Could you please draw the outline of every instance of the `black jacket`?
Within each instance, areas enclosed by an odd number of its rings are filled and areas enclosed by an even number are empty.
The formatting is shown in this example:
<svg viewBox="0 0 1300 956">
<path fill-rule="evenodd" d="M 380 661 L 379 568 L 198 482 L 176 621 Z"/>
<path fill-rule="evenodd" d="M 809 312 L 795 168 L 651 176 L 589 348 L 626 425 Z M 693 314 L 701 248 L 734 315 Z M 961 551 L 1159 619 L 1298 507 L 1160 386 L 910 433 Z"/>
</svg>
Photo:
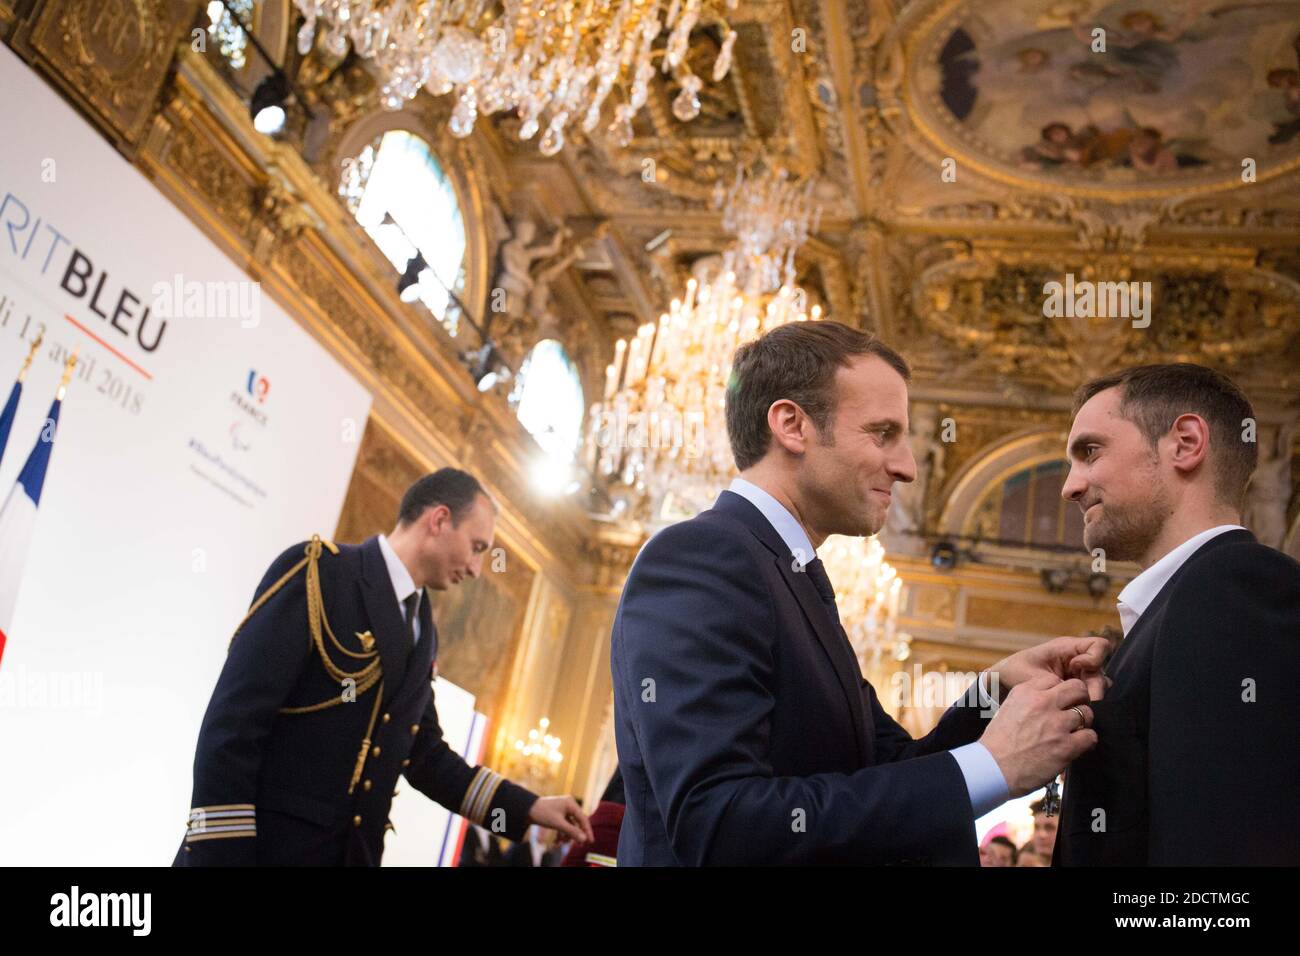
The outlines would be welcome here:
<svg viewBox="0 0 1300 956">
<path fill-rule="evenodd" d="M 1144 612 L 1106 666 L 1113 683 L 1102 700 L 1092 704 L 1100 744 L 1075 762 L 1067 771 L 1054 865 L 1300 865 L 1300 755 L 1300 565 L 1286 555 L 1257 543 L 1247 530 L 1219 533 L 1194 552 L 1172 576 Z"/>
<path fill-rule="evenodd" d="M 642 550 L 629 574 L 613 626 L 612 657 L 617 744 L 627 806 L 618 847 L 618 865 L 873 863 L 978 864 L 973 812 L 960 766 L 945 750 L 978 739 L 985 723 L 977 706 L 951 708 L 930 735 L 915 741 L 882 709 L 870 684 L 864 680 L 846 635 L 773 527 L 748 500 L 725 491 L 711 510 L 660 532 Z"/>
<path fill-rule="evenodd" d="M 470 766 L 444 742 L 433 700 L 431 676 L 437 640 L 426 594 L 421 602 L 421 638 L 412 649 L 377 537 L 356 546 L 324 546 L 316 563 L 327 631 L 322 628 L 322 643 L 335 667 L 354 673 L 379 657 L 383 697 L 375 708 L 380 686 L 355 683 L 352 701 L 345 682 L 328 673 L 308 627 L 309 568 L 303 566 L 250 615 L 235 636 L 202 723 L 196 750 L 190 827 L 174 861 L 178 865 L 265 864 L 376 865 L 380 862 L 391 802 L 399 774 L 435 801 L 475 822 L 516 840 L 524 834 L 534 795 L 484 768 Z M 303 560 L 309 541 L 287 549 L 272 565 L 257 590 L 254 603 Z M 359 777 L 352 783 L 368 727 L 371 735 Z M 328 701 L 333 705 L 305 713 L 282 712 Z"/>
</svg>

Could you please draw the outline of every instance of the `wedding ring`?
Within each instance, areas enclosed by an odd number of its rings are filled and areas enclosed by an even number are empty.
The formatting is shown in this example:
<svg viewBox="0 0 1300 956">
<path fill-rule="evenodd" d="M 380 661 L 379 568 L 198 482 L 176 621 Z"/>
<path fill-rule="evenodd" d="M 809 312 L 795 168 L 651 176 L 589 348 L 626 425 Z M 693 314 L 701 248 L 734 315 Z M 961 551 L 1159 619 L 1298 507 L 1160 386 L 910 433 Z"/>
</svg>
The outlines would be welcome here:
<svg viewBox="0 0 1300 956">
<path fill-rule="evenodd" d="M 1086 725 L 1086 718 L 1082 710 L 1077 705 L 1070 708 L 1072 710 L 1080 717 L 1080 723 L 1076 730 L 1081 729 Z"/>
</svg>

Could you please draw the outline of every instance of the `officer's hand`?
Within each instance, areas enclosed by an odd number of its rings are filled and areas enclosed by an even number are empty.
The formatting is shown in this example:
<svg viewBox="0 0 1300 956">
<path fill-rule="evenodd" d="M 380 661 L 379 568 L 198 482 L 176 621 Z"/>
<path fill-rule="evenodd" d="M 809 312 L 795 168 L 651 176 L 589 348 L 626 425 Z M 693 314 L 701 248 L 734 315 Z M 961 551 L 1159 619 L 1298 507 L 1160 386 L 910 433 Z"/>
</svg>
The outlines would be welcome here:
<svg viewBox="0 0 1300 956">
<path fill-rule="evenodd" d="M 539 797 L 533 804 L 529 812 L 529 822 L 552 829 L 573 840 L 588 844 L 594 842 L 594 833 L 587 817 L 572 796 Z"/>
</svg>

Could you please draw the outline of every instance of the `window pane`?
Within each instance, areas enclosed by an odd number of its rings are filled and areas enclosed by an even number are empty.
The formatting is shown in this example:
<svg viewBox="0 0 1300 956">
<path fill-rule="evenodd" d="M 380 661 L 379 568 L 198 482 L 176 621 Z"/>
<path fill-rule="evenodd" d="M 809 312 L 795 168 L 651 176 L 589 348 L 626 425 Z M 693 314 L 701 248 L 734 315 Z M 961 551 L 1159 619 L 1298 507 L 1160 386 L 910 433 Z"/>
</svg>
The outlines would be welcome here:
<svg viewBox="0 0 1300 956">
<path fill-rule="evenodd" d="M 1068 475 L 1068 464 L 1060 461 L 1050 461 L 1023 469 L 1009 476 L 999 484 L 989 487 L 972 513 L 968 526 L 970 532 L 981 537 L 988 536 L 996 528 L 996 536 L 1009 545 L 1020 544 L 1031 546 L 1053 547 L 1057 546 L 1078 547 L 1082 539 L 1082 519 L 1076 504 L 1061 499 L 1061 492 Z"/>
<path fill-rule="evenodd" d="M 1029 472 L 1018 473 L 1007 479 L 1002 488 L 1002 499 L 1000 538 L 1009 542 L 1025 542 L 1028 537 L 1027 519 L 1028 513 Z"/>
<path fill-rule="evenodd" d="M 1048 462 L 1034 468 L 1031 544 L 1051 546 L 1061 544 L 1061 502 L 1060 494 L 1065 478 L 1062 462 Z"/>
<path fill-rule="evenodd" d="M 366 176 L 364 190 L 354 215 L 400 275 L 418 248 L 429 268 L 420 274 L 420 299 L 440 320 L 447 316 L 449 299 L 446 288 L 456 289 L 467 245 L 463 219 L 452 184 L 431 153 L 428 144 L 419 137 L 401 130 L 384 133 Z"/>
<path fill-rule="evenodd" d="M 572 362 L 560 342 L 548 339 L 538 343 L 531 352 L 521 368 L 515 395 L 518 419 L 534 437 L 549 457 L 568 464 L 573 460 L 579 441 L 584 410 L 584 400 L 580 380 Z"/>
</svg>

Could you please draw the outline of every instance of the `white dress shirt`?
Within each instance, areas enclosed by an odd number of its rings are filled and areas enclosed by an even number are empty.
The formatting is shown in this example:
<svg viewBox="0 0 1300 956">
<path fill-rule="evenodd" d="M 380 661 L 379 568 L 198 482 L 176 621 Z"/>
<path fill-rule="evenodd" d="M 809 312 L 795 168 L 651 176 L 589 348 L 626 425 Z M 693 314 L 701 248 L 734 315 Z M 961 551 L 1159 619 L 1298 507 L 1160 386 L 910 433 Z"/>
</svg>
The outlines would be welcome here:
<svg viewBox="0 0 1300 956">
<path fill-rule="evenodd" d="M 1007 801 L 1010 795 L 1003 775 L 995 759 L 983 744 L 977 741 L 950 751 L 963 775 L 976 819 Z M 744 498 L 756 507 L 777 532 L 791 553 L 802 565 L 810 562 L 816 555 L 806 531 L 788 510 L 770 494 L 747 480 L 737 477 L 732 482 L 728 490 Z M 986 701 L 987 693 L 981 684 L 981 699 Z"/>
<path fill-rule="evenodd" d="M 1245 530 L 1241 525 L 1227 524 L 1214 527 L 1197 534 L 1170 551 L 1127 584 L 1117 597 L 1117 608 L 1123 632 L 1126 637 L 1147 608 L 1182 564 L 1205 543 L 1220 534 L 1234 530 Z"/>
<path fill-rule="evenodd" d="M 386 565 L 398 604 L 399 615 L 405 623 L 406 617 L 405 600 L 418 590 L 409 572 L 384 535 L 380 534 L 377 540 Z M 415 619 L 413 627 L 414 640 L 418 642 L 421 629 L 419 615 L 420 602 L 418 600 L 415 607 Z M 421 601 L 425 597 L 421 593 Z"/>
</svg>

